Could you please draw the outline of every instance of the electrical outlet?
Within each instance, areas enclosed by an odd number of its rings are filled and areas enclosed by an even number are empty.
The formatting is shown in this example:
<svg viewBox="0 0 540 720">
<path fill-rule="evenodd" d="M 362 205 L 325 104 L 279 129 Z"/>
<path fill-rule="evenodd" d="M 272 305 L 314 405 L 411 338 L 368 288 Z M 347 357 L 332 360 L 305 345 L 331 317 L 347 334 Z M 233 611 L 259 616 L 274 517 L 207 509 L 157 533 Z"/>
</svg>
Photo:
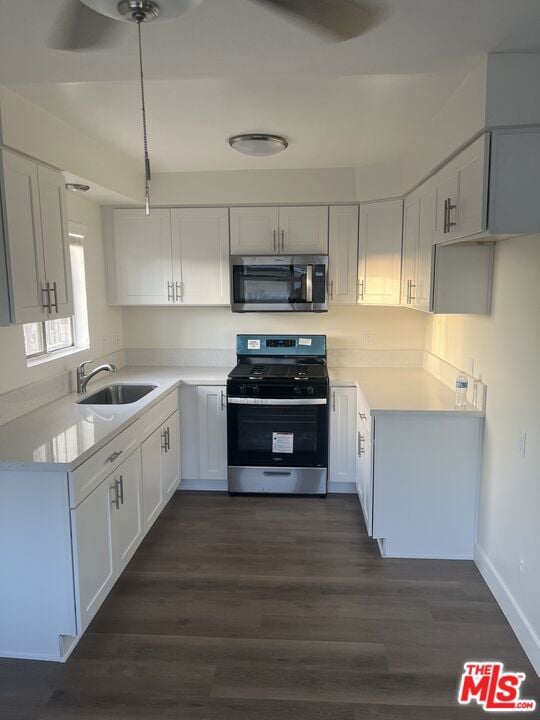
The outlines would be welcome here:
<svg viewBox="0 0 540 720">
<path fill-rule="evenodd" d="M 527 435 L 525 431 L 520 431 L 518 437 L 518 441 L 519 453 L 522 459 L 526 459 L 527 445 Z"/>
<path fill-rule="evenodd" d="M 526 569 L 526 563 L 524 559 L 520 557 L 519 562 L 519 569 L 521 573 L 524 573 Z"/>
<path fill-rule="evenodd" d="M 362 341 L 364 345 L 371 345 L 375 344 L 375 332 L 371 330 L 367 330 L 369 331 L 364 331 L 362 334 Z"/>
<path fill-rule="evenodd" d="M 119 333 L 115 333 L 113 337 L 113 350 L 117 352 L 120 348 L 120 337 Z"/>
</svg>

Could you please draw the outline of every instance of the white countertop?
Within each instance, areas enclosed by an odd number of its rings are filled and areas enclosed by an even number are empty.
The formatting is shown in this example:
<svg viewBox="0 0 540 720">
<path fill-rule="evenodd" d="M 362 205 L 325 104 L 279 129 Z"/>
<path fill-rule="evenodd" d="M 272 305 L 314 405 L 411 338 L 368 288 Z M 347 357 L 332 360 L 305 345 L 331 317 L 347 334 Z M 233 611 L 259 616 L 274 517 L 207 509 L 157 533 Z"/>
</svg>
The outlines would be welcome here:
<svg viewBox="0 0 540 720">
<path fill-rule="evenodd" d="M 135 421 L 146 411 L 182 383 L 194 385 L 224 385 L 231 368 L 207 367 L 201 368 L 183 367 L 124 368 L 113 374 L 105 373 L 89 383 L 87 394 L 89 395 L 103 387 L 124 382 L 157 385 L 156 389 L 137 402 L 125 405 L 105 406 L 79 405 L 77 401 L 81 396 L 70 394 L 16 419 L 0 427 L 0 470 L 31 470 L 68 471 L 74 469 Z"/>
<path fill-rule="evenodd" d="M 470 403 L 463 409 L 457 409 L 455 405 L 455 393 L 429 373 L 421 368 L 379 368 L 329 367 L 330 383 L 334 386 L 355 386 L 359 388 L 373 414 L 405 412 L 457 413 L 468 416 L 483 417 L 484 413 Z"/>
</svg>

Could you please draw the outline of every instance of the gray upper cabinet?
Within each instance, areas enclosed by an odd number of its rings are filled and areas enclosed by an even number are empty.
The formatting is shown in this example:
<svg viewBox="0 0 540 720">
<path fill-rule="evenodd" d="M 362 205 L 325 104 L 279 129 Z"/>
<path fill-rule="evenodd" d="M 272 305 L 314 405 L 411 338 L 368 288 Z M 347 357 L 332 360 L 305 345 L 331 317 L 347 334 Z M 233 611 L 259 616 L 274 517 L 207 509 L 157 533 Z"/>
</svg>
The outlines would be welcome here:
<svg viewBox="0 0 540 720">
<path fill-rule="evenodd" d="M 3 235 L 0 239 L 0 253 L 3 257 L 0 278 L 0 323 L 5 325 L 11 323 L 17 324 L 40 321 L 56 317 L 65 317 L 73 314 L 73 305 L 64 178 L 62 174 L 39 164 L 32 160 L 7 151 L 1 151 L 1 166 Z"/>
</svg>

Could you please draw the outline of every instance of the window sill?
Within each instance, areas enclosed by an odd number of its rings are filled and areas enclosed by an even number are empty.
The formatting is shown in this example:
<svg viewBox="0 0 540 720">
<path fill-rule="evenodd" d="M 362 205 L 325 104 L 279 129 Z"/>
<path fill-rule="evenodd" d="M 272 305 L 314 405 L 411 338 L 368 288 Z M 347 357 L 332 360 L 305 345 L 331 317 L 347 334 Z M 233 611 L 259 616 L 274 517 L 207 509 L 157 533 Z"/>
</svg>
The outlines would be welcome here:
<svg viewBox="0 0 540 720">
<path fill-rule="evenodd" d="M 27 367 L 29 368 L 43 365 L 53 361 L 76 355 L 80 353 L 88 352 L 89 348 L 87 345 L 86 347 L 72 347 L 49 354 L 40 356 L 39 357 L 27 359 Z"/>
</svg>

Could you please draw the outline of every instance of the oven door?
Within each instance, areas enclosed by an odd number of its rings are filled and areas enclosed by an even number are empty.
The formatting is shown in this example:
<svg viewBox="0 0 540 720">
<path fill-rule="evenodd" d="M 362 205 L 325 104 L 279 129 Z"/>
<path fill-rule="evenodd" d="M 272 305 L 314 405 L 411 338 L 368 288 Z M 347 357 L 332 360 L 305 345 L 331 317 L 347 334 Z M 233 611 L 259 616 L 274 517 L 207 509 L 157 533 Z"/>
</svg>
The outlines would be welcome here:
<svg viewBox="0 0 540 720">
<path fill-rule="evenodd" d="M 236 312 L 259 311 L 304 311 L 319 312 L 327 310 L 326 281 L 327 256 L 266 256 L 244 257 L 232 256 L 231 261 L 231 300 L 232 310 Z"/>
<path fill-rule="evenodd" d="M 279 399 L 247 398 L 228 397 L 228 465 L 250 467 L 287 467 L 326 468 L 328 455 L 328 407 L 326 398 Z"/>
</svg>

